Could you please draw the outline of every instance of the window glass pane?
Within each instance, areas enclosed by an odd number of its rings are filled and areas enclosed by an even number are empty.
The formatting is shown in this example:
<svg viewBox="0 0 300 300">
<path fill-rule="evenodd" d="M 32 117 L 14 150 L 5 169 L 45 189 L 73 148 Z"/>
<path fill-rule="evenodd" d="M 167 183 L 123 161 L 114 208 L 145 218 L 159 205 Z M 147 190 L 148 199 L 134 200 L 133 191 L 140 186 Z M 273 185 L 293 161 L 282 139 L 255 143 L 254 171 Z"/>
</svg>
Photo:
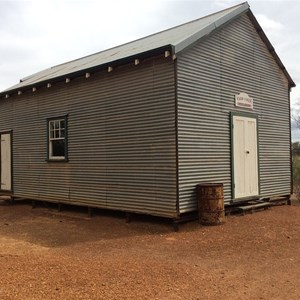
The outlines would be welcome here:
<svg viewBox="0 0 300 300">
<path fill-rule="evenodd" d="M 55 121 L 55 129 L 59 129 L 59 121 Z"/>
<path fill-rule="evenodd" d="M 53 132 L 54 128 L 54 122 L 52 121 L 49 122 L 50 127 L 50 131 L 51 129 Z"/>
<path fill-rule="evenodd" d="M 65 128 L 65 122 L 66 121 L 62 120 L 60 122 L 60 128 L 63 129 Z"/>
<path fill-rule="evenodd" d="M 63 128 L 60 132 L 60 138 L 65 138 L 65 131 Z"/>
<path fill-rule="evenodd" d="M 53 140 L 52 143 L 52 156 L 56 156 L 63 157 L 65 156 L 65 140 Z"/>
<path fill-rule="evenodd" d="M 51 139 L 54 138 L 54 131 L 52 130 L 50 130 L 50 137 Z"/>
</svg>

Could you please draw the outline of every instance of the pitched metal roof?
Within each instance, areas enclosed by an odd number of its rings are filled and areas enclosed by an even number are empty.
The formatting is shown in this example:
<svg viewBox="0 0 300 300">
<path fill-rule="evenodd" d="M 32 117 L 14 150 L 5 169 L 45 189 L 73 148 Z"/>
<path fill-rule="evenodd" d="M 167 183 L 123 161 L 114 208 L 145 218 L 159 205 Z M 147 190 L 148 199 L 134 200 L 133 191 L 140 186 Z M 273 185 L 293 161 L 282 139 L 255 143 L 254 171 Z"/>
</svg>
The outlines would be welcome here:
<svg viewBox="0 0 300 300">
<path fill-rule="evenodd" d="M 139 58 L 139 56 L 154 52 L 160 49 L 168 48 L 176 55 L 202 38 L 210 34 L 216 29 L 224 25 L 228 22 L 233 20 L 246 12 L 251 15 L 254 24 L 257 28 L 258 33 L 262 32 L 265 42 L 269 49 L 274 49 L 264 34 L 250 10 L 247 2 L 243 3 L 207 16 L 161 32 L 125 44 L 97 53 L 75 60 L 55 66 L 21 79 L 19 83 L 0 93 L 0 95 L 6 93 L 30 87 L 36 86 L 43 83 L 50 82 L 58 78 L 70 76 L 75 74 L 87 72 L 101 66 L 112 64 L 132 57 Z M 291 86 L 295 85 L 291 78 L 285 69 L 276 53 L 274 57 L 287 76 Z"/>
</svg>

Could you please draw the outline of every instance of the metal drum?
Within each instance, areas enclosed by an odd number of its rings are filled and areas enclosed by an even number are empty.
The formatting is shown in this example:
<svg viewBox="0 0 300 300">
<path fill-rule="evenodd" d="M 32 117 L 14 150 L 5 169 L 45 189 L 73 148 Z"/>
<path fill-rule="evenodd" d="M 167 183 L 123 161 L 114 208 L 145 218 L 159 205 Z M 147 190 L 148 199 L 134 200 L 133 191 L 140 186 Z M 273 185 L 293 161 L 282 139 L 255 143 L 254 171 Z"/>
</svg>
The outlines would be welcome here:
<svg viewBox="0 0 300 300">
<path fill-rule="evenodd" d="M 224 198 L 223 183 L 206 183 L 202 184 L 197 184 L 197 198 L 198 204 L 199 222 L 204 225 L 219 225 L 225 222 L 225 217 L 224 202 Z"/>
</svg>

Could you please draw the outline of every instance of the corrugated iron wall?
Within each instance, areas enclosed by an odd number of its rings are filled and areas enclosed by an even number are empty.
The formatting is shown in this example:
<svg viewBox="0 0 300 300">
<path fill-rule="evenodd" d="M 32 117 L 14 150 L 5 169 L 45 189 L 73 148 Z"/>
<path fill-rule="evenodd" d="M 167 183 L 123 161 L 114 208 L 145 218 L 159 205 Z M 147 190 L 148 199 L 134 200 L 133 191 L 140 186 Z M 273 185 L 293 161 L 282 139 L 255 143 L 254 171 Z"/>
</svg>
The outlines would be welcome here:
<svg viewBox="0 0 300 300">
<path fill-rule="evenodd" d="M 1 102 L 0 130 L 13 129 L 14 173 L 14 196 L 20 197 L 93 206 L 172 217 L 177 216 L 176 205 L 177 197 L 176 174 L 175 101 L 174 62 L 170 59 L 156 58 L 143 61 L 138 66 L 130 65 L 117 67 L 110 74 L 105 71 L 94 74 L 87 80 L 83 77 L 72 80 L 69 84 L 63 83 L 54 84 L 49 90 L 45 87 L 34 93 L 30 91 L 18 96 L 12 97 L 5 101 L 6 107 Z M 47 162 L 47 118 L 68 115 L 68 152 L 69 162 Z"/>
<path fill-rule="evenodd" d="M 258 134 L 259 144 L 260 190 L 261 195 L 267 197 L 274 195 L 286 195 L 290 193 L 291 180 L 290 175 L 290 144 L 288 86 L 288 82 L 255 30 L 247 15 L 244 15 L 178 57 L 178 109 L 179 175 L 179 189 L 180 213 L 196 210 L 195 185 L 202 182 L 215 182 L 224 184 L 225 202 L 231 201 L 231 155 L 230 132 L 230 111 L 243 111 L 257 113 L 259 130 Z M 234 95 L 245 92 L 254 98 L 254 110 L 243 109 L 234 107 Z"/>
</svg>

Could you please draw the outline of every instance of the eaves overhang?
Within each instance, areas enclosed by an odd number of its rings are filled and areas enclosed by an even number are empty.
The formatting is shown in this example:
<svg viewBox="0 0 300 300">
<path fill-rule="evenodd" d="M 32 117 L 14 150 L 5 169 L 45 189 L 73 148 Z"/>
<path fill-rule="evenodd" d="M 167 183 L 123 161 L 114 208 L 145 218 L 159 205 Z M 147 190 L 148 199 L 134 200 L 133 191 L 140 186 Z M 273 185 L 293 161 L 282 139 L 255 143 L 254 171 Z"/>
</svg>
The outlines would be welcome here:
<svg viewBox="0 0 300 300">
<path fill-rule="evenodd" d="M 161 55 L 168 51 L 172 53 L 172 45 L 166 45 L 161 47 L 126 57 L 103 64 L 89 68 L 79 70 L 79 71 L 67 73 L 60 76 L 57 76 L 49 79 L 43 80 L 30 84 L 25 85 L 21 87 L 18 86 L 10 88 L 1 92 L 0 93 L 0 98 L 8 95 L 12 95 L 16 94 L 21 90 L 25 92 L 34 88 L 38 89 L 45 86 L 49 83 L 54 84 L 65 81 L 66 78 L 69 78 L 71 80 L 78 77 L 83 76 L 87 73 L 94 73 L 99 72 L 105 70 L 109 67 L 113 67 L 114 68 L 126 64 L 133 63 L 135 59 L 141 60 L 156 56 Z"/>
</svg>

